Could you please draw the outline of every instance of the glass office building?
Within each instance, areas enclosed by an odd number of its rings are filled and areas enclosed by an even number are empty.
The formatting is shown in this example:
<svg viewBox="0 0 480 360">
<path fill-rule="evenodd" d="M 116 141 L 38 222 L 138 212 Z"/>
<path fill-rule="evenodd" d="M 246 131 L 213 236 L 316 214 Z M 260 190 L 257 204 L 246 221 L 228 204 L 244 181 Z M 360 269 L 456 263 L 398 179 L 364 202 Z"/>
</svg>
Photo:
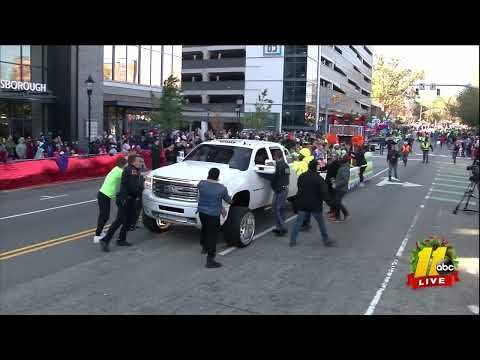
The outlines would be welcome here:
<svg viewBox="0 0 480 360">
<path fill-rule="evenodd" d="M 54 102 L 54 98 L 49 91 L 42 91 L 48 89 L 47 56 L 47 46 L 17 45 L 0 45 L 0 78 L 1 82 L 0 93 L 0 137 L 6 137 L 10 135 L 21 136 L 31 136 L 36 132 L 44 131 L 48 124 L 48 112 L 52 110 L 50 105 Z M 38 92 L 31 84 L 47 84 L 44 88 L 39 87 Z M 24 87 L 30 90 L 25 91 Z"/>
<path fill-rule="evenodd" d="M 148 119 L 153 107 L 151 95 L 160 96 L 163 82 L 171 75 L 181 78 L 181 45 L 88 45 L 60 46 L 23 45 L 0 45 L 0 137 L 37 137 L 42 133 L 54 136 L 59 135 L 70 141 L 78 141 L 84 146 L 89 138 L 93 140 L 105 130 L 112 130 L 112 124 L 120 124 L 119 131 L 138 130 L 149 126 Z M 90 119 L 88 98 L 85 82 L 90 75 L 93 79 L 94 85 L 90 100 Z"/>
<path fill-rule="evenodd" d="M 108 131 L 138 133 L 151 127 L 150 116 L 153 106 L 151 99 L 151 93 L 160 96 L 162 84 L 172 75 L 181 80 L 182 46 L 176 45 L 105 45 L 104 50 L 103 68 L 104 90 L 104 130 Z"/>
</svg>

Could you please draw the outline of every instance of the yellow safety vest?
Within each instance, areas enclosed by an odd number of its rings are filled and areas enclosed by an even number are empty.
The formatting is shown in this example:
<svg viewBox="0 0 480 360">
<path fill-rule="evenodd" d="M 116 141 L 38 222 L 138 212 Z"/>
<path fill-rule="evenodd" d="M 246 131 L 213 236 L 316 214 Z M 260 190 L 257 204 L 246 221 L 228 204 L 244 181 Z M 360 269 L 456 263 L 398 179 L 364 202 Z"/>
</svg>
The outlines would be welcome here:
<svg viewBox="0 0 480 360">
<path fill-rule="evenodd" d="M 426 142 L 423 142 L 421 145 L 421 149 L 424 151 L 429 150 L 430 146 L 430 143 Z"/>
</svg>

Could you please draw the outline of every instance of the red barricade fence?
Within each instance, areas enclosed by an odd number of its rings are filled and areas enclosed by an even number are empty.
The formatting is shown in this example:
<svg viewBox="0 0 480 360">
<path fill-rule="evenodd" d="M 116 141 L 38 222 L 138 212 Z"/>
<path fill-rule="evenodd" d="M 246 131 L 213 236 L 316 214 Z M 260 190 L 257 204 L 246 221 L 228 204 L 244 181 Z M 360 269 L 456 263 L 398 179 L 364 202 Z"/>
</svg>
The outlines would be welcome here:
<svg viewBox="0 0 480 360">
<path fill-rule="evenodd" d="M 0 164 L 0 190 L 7 190 L 33 186 L 46 184 L 54 182 L 60 182 L 92 178 L 105 176 L 116 164 L 116 159 L 120 156 L 126 156 L 122 152 L 114 156 L 105 155 L 69 157 L 66 171 L 62 173 L 55 159 L 46 159 L 22 161 Z M 151 169 L 152 163 L 150 150 L 143 150 L 138 153 L 143 157 L 147 168 Z"/>
</svg>

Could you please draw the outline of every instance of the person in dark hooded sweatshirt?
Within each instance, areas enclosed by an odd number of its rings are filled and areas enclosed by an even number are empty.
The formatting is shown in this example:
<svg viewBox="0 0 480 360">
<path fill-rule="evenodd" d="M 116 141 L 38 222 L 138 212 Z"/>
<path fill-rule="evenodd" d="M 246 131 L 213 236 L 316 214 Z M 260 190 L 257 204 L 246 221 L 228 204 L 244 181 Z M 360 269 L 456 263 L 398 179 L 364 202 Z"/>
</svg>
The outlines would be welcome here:
<svg viewBox="0 0 480 360">
<path fill-rule="evenodd" d="M 313 159 L 308 165 L 308 171 L 300 175 L 298 179 L 298 191 L 296 197 L 296 204 L 298 215 L 291 234 L 290 245 L 292 247 L 296 245 L 297 237 L 301 227 L 306 217 L 310 215 L 313 216 L 319 225 L 320 230 L 324 244 L 328 247 L 336 245 L 334 244 L 336 243 L 329 239 L 323 215 L 323 201 L 327 202 L 329 205 L 331 204 L 326 182 L 323 179 L 317 172 L 317 162 Z"/>
</svg>

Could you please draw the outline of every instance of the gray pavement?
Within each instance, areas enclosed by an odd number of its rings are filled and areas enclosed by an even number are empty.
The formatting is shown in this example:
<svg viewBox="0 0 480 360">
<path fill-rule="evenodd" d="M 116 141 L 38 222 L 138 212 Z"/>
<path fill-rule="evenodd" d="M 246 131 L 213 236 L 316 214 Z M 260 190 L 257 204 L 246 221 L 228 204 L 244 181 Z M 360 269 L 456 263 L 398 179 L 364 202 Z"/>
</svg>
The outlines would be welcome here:
<svg viewBox="0 0 480 360">
<path fill-rule="evenodd" d="M 478 216 L 460 212 L 455 216 L 451 212 L 464 190 L 465 167 L 472 162 L 460 159 L 453 165 L 447 151 L 436 148 L 429 165 L 422 164 L 420 156 L 414 155 L 406 168 L 399 164 L 399 179 L 423 186 L 405 187 L 395 184 L 377 185 L 387 174 L 385 156 L 376 155 L 374 162 L 376 176 L 363 188 L 356 189 L 346 196 L 345 202 L 353 217 L 348 223 L 327 223 L 329 234 L 339 243 L 337 248 L 324 248 L 316 224 L 309 233 L 300 233 L 297 248 L 288 248 L 288 237 L 279 238 L 268 232 L 247 248 L 234 250 L 218 257 L 225 267 L 213 270 L 204 268 L 205 257 L 200 254 L 198 230 L 180 226 L 165 234 L 152 234 L 141 228 L 129 234 L 129 239 L 136 245 L 130 248 L 114 248 L 110 254 L 102 253 L 90 235 L 49 247 L 0 261 L 0 313 L 11 314 L 252 314 L 365 314 L 380 289 L 381 295 L 374 307 L 373 314 L 472 314 L 469 305 L 478 306 Z M 0 255 L 12 250 L 94 228 L 97 214 L 97 203 L 87 201 L 95 199 L 100 180 L 35 189 L 0 193 Z M 454 244 L 461 261 L 461 281 L 453 287 L 413 290 L 405 286 L 410 251 L 415 242 L 434 233 L 446 236 Z M 270 211 L 256 212 L 259 233 L 273 225 Z M 410 227 L 408 241 L 384 290 L 385 278 Z M 51 208 L 78 203 L 82 204 L 55 209 Z M 21 214 L 45 209 L 52 209 L 25 215 Z M 228 247 L 222 241 L 219 251 Z M 48 199 L 43 196 L 67 195 Z"/>
</svg>

